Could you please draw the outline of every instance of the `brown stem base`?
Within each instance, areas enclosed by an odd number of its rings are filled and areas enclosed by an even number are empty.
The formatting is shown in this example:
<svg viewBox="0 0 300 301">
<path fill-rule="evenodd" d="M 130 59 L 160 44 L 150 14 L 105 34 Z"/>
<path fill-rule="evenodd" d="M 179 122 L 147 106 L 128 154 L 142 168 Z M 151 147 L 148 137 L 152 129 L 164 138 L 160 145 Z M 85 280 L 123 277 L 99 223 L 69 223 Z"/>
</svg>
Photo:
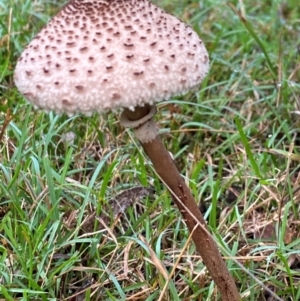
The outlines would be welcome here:
<svg viewBox="0 0 300 301">
<path fill-rule="evenodd" d="M 216 244 L 212 237 L 208 232 L 206 223 L 189 189 L 186 185 L 185 182 L 179 173 L 168 152 L 164 146 L 158 135 L 154 140 L 148 143 L 141 143 L 146 153 L 152 162 L 157 173 L 163 180 L 170 190 L 174 200 L 180 211 L 187 225 L 190 232 L 193 233 L 192 237 L 198 251 L 217 286 L 224 301 L 240 301 L 241 299 L 236 286 L 220 254 Z M 186 207 L 195 216 L 193 216 L 184 208 Z"/>
</svg>

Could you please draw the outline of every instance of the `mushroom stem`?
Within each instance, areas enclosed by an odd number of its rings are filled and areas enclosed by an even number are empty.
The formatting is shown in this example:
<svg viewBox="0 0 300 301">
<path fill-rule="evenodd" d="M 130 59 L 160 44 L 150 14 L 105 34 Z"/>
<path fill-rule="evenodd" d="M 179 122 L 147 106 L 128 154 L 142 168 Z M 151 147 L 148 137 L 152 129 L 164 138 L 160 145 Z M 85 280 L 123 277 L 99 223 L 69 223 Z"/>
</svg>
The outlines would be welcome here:
<svg viewBox="0 0 300 301">
<path fill-rule="evenodd" d="M 205 221 L 190 191 L 171 158 L 169 153 L 163 144 L 156 131 L 151 137 L 156 136 L 150 141 L 146 139 L 146 142 L 138 138 L 144 150 L 152 162 L 157 173 L 168 188 L 174 201 L 178 207 L 190 231 L 197 250 L 201 256 L 211 276 L 215 282 L 221 294 L 222 300 L 227 301 L 239 301 L 241 299 L 236 286 L 223 260 L 216 244 L 209 232 Z M 149 131 L 149 128 L 155 128 L 155 123 L 152 116 L 144 123 Z M 141 117 L 138 106 L 133 113 L 132 110 L 126 120 L 134 120 L 134 112 Z M 121 119 L 125 120 L 128 110 L 125 110 Z M 139 125 L 138 129 L 139 131 L 143 125 Z"/>
</svg>

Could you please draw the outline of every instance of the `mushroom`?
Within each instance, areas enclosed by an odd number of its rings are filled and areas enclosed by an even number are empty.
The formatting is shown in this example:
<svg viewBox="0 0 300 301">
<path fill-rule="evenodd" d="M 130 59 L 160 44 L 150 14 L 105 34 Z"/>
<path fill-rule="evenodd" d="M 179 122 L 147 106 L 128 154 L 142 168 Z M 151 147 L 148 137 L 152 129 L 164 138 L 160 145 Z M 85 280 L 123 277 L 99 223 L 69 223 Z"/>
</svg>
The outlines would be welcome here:
<svg viewBox="0 0 300 301">
<path fill-rule="evenodd" d="M 97 112 L 101 113 L 122 108 L 121 124 L 132 128 L 158 174 L 171 193 L 190 231 L 196 247 L 219 289 L 223 300 L 234 301 L 240 299 L 236 286 L 223 260 L 192 195 L 160 139 L 153 117 L 156 112 L 155 103 L 186 92 L 199 85 L 209 70 L 209 60 L 207 51 L 202 41 L 190 27 L 175 17 L 165 12 L 147 0 L 72 0 L 49 22 L 24 50 L 17 63 L 14 76 L 16 86 L 29 102 L 44 110 L 70 114 L 81 113 L 88 115 Z"/>
</svg>

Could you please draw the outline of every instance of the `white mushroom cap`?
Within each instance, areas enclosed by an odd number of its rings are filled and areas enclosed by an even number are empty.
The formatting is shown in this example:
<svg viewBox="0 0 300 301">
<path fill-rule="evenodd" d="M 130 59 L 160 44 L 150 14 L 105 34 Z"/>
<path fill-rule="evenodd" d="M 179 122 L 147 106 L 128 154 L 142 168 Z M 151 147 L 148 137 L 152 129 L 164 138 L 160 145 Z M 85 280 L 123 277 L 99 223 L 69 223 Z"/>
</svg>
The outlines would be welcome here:
<svg viewBox="0 0 300 301">
<path fill-rule="evenodd" d="M 207 51 L 203 43 L 196 33 L 188 26 L 175 17 L 165 12 L 147 0 L 72 0 L 48 23 L 26 48 L 17 62 L 14 78 L 16 86 L 26 99 L 35 105 L 46 110 L 53 110 L 59 113 L 65 112 L 71 114 L 78 112 L 89 114 L 93 112 L 101 112 L 119 108 L 131 108 L 160 101 L 186 92 L 200 83 L 208 71 L 209 67 L 209 60 Z"/>
</svg>

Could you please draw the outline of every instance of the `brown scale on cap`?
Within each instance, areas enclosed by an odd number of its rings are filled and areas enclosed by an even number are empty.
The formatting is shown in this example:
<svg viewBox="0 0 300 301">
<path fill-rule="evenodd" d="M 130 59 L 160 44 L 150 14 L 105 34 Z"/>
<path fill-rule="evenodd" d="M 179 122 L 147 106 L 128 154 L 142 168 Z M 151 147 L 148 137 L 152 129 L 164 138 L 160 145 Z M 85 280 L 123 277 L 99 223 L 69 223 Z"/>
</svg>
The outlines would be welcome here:
<svg viewBox="0 0 300 301">
<path fill-rule="evenodd" d="M 89 114 L 95 111 L 101 112 L 122 107 L 130 108 L 147 103 L 152 103 L 166 99 L 174 95 L 181 94 L 198 85 L 207 73 L 209 61 L 206 49 L 199 37 L 191 28 L 173 16 L 168 14 L 147 0 L 71 0 L 41 31 L 25 49 L 18 61 L 15 71 L 15 82 L 20 92 L 24 94 L 26 98 L 37 106 L 47 110 L 53 110 L 60 113 L 65 112 L 72 114 L 78 112 Z"/>
</svg>

